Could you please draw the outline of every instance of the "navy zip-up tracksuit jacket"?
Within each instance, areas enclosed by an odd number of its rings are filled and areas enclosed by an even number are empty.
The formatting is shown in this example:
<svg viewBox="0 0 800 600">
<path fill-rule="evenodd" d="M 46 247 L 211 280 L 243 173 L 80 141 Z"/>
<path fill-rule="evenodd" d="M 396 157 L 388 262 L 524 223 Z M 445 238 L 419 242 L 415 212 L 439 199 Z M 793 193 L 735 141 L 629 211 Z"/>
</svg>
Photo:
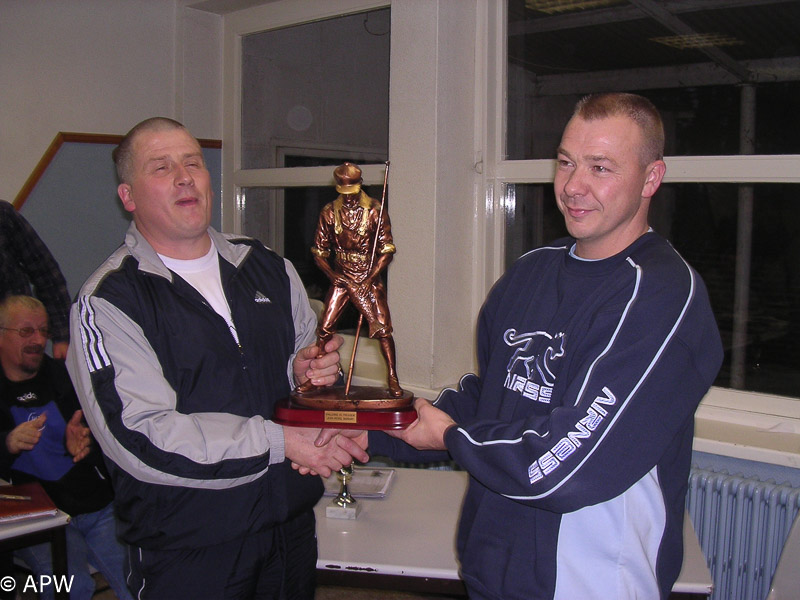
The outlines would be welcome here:
<svg viewBox="0 0 800 600">
<path fill-rule="evenodd" d="M 275 402 L 290 392 L 291 361 L 296 351 L 314 341 L 315 320 L 298 277 L 291 265 L 253 239 L 224 235 L 208 229 L 219 257 L 221 280 L 241 344 L 236 343 L 226 323 L 191 285 L 167 269 L 132 223 L 124 243 L 85 283 L 71 312 L 72 339 L 67 362 L 88 423 L 106 455 L 115 490 L 121 537 L 131 545 L 162 550 L 191 548 L 221 543 L 271 526 L 312 507 L 324 491 L 319 478 L 299 476 L 284 457 L 282 428 L 270 420 Z"/>
</svg>

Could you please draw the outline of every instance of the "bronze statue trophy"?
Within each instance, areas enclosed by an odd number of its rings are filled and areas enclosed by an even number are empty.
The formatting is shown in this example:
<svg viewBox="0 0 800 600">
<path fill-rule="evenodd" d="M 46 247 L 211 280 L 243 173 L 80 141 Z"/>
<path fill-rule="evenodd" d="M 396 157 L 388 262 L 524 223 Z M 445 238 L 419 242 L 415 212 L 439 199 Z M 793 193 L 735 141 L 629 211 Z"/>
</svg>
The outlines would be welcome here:
<svg viewBox="0 0 800 600">
<path fill-rule="evenodd" d="M 375 201 L 361 189 L 362 173 L 359 167 L 351 163 L 344 163 L 334 169 L 334 178 L 339 196 L 321 210 L 312 251 L 315 262 L 331 282 L 317 329 L 317 346 L 321 357 L 325 345 L 336 332 L 336 325 L 347 305 L 352 303 L 360 313 L 345 386 L 317 387 L 308 382 L 297 387 L 289 398 L 277 404 L 274 421 L 282 424 L 315 427 L 343 427 L 359 429 L 403 429 L 416 419 L 416 413 L 412 407 L 413 394 L 401 388 L 396 371 L 395 345 L 385 287 L 380 276 L 392 259 L 395 249 L 392 238 L 390 221 L 385 209 L 389 162 L 387 160 L 382 202 Z M 377 339 L 388 369 L 387 387 L 367 386 L 351 386 L 359 335 L 364 319 L 369 327 L 369 338 Z"/>
</svg>

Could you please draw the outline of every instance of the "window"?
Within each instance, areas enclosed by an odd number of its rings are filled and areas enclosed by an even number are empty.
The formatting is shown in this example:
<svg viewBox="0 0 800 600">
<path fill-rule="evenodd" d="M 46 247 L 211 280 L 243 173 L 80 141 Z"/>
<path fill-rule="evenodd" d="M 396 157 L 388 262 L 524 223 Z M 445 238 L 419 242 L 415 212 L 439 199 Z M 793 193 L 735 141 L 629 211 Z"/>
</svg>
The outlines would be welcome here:
<svg viewBox="0 0 800 600">
<path fill-rule="evenodd" d="M 631 91 L 649 97 L 662 112 L 667 136 L 667 177 L 652 204 L 651 222 L 702 275 L 708 287 L 726 350 L 725 363 L 715 385 L 734 389 L 800 397 L 800 264 L 798 195 L 800 191 L 800 137 L 789 132 L 800 131 L 797 97 L 800 92 L 800 46 L 796 40 L 800 4 L 792 2 L 740 2 L 666 3 L 607 0 L 508 0 L 506 61 L 508 96 L 505 116 L 509 125 L 499 165 L 506 216 L 505 263 L 564 232 L 550 189 L 554 149 L 577 98 L 597 91 Z"/>
<path fill-rule="evenodd" d="M 375 10 L 366 10 L 363 1 L 348 14 L 347 2 L 315 7 L 299 2 L 248 9 L 226 17 L 228 68 L 238 75 L 239 87 L 234 90 L 232 102 L 238 107 L 231 123 L 235 150 L 226 167 L 232 170 L 234 207 L 223 213 L 224 226 L 256 238 L 294 263 L 311 299 L 323 300 L 330 283 L 314 263 L 310 252 L 321 207 L 336 198 L 332 175 L 334 167 L 348 160 L 362 167 L 366 192 L 380 198 L 388 153 L 390 9 L 375 1 Z M 339 332 L 355 331 L 358 314 L 349 306 L 338 325 Z"/>
<path fill-rule="evenodd" d="M 304 266 L 311 264 L 310 249 L 319 209 L 334 197 L 332 173 L 334 166 L 348 160 L 359 164 L 384 162 L 388 155 L 389 9 L 380 9 L 248 34 L 241 39 L 241 93 L 240 162 L 242 172 L 266 169 L 292 169 L 292 176 L 275 170 L 278 179 L 284 178 L 284 185 L 279 188 L 262 188 L 239 194 L 239 205 L 242 233 L 256 237 L 297 264 L 307 285 L 319 285 L 317 274 Z M 326 190 L 308 185 L 321 176 L 328 185 Z M 296 187 L 284 187 L 290 182 L 284 177 L 291 177 Z"/>
</svg>

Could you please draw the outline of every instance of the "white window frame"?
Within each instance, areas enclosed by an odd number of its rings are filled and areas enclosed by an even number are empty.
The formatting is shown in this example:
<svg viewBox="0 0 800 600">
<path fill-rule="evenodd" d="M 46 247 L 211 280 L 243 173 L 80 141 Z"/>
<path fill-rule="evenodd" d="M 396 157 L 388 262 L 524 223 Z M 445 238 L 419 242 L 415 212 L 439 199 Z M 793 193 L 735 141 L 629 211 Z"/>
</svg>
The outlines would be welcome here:
<svg viewBox="0 0 800 600">
<path fill-rule="evenodd" d="M 337 0 L 333 2 L 322 0 L 282 0 L 227 14 L 224 19 L 223 56 L 223 183 L 222 226 L 225 231 L 241 232 L 242 227 L 243 199 L 240 189 L 250 187 L 268 187 L 277 188 L 292 187 L 329 186 L 331 178 L 330 167 L 305 168 L 242 169 L 240 133 L 242 122 L 241 107 L 242 57 L 241 40 L 247 35 L 335 17 L 348 13 L 356 13 L 390 6 L 388 0 Z M 383 184 L 381 165 L 368 165 L 363 168 L 363 176 L 366 184 Z"/>
<path fill-rule="evenodd" d="M 434 397 L 443 386 L 456 384 L 460 375 L 474 367 L 474 320 L 486 289 L 472 284 L 476 272 L 484 273 L 478 224 L 477 178 L 473 172 L 464 173 L 463 166 L 477 163 L 474 145 L 475 41 L 477 3 L 460 0 L 282 0 L 224 15 L 223 68 L 223 173 L 222 224 L 224 230 L 242 232 L 243 187 L 330 186 L 330 169 L 326 167 L 295 169 L 241 169 L 239 130 L 241 126 L 241 38 L 247 34 L 391 6 L 392 13 L 389 157 L 392 162 L 389 182 L 393 228 L 398 249 L 388 273 L 389 295 L 401 382 L 419 396 Z M 374 368 L 381 360 L 378 353 L 374 361 L 368 344 L 359 345 L 356 373 L 380 379 Z M 362 165 L 366 184 L 383 184 L 384 165 Z M 454 148 L 440 153 L 439 148 Z"/>
</svg>

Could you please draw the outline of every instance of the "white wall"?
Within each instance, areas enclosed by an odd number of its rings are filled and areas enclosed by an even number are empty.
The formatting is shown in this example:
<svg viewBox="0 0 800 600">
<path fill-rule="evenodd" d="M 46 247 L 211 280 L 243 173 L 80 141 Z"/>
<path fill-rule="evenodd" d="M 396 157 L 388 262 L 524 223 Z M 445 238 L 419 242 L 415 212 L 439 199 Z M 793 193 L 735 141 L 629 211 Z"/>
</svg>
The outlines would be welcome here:
<svg viewBox="0 0 800 600">
<path fill-rule="evenodd" d="M 222 19 L 217 15 L 184 8 L 175 0 L 0 0 L 0 170 L 0 198 L 12 201 L 58 132 L 123 134 L 138 121 L 158 114 L 182 120 L 198 138 L 221 138 L 221 57 Z"/>
</svg>

